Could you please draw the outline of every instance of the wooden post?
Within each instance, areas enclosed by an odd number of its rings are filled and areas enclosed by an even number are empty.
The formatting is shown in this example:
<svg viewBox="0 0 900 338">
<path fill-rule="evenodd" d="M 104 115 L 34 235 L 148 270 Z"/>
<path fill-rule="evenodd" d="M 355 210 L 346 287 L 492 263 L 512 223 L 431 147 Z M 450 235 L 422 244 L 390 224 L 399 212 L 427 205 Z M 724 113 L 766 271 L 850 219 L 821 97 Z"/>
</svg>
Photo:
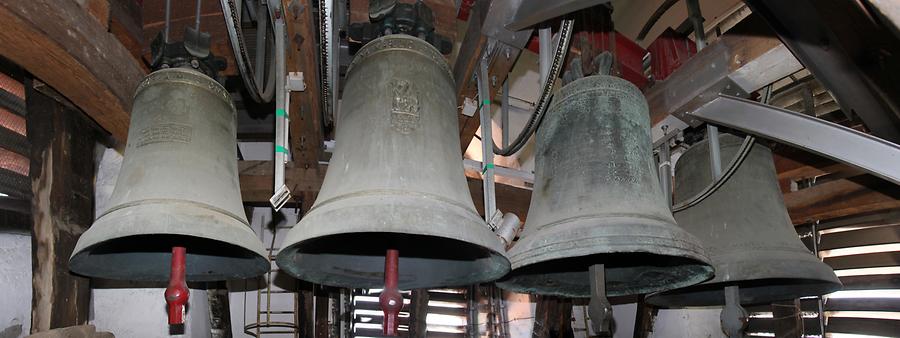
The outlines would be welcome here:
<svg viewBox="0 0 900 338">
<path fill-rule="evenodd" d="M 299 328 L 297 338 L 314 338 L 315 320 L 314 312 L 315 304 L 314 290 L 315 286 L 313 284 L 302 281 L 300 281 L 296 292 L 297 298 L 297 324 Z"/>
<path fill-rule="evenodd" d="M 636 317 L 633 335 L 634 338 L 645 338 L 649 337 L 652 330 L 653 320 L 658 310 L 657 308 L 645 303 L 643 295 L 638 298 L 637 306 Z"/>
<path fill-rule="evenodd" d="M 411 294 L 411 300 L 409 310 L 410 315 L 409 322 L 409 338 L 419 338 L 426 337 L 427 328 L 426 319 L 428 311 L 429 294 L 427 289 L 414 289 Z"/>
<path fill-rule="evenodd" d="M 89 279 L 71 274 L 68 269 L 68 261 L 80 234 L 89 228 L 94 219 L 94 151 L 99 135 L 92 122 L 79 111 L 34 89 L 29 80 L 26 84 L 26 96 L 28 139 L 31 143 L 30 168 L 33 196 L 31 209 L 33 214 L 32 239 L 33 274 L 32 333 L 62 327 L 86 324 L 88 320 L 90 293 Z"/>
<path fill-rule="evenodd" d="M 538 296 L 536 308 L 534 326 L 532 336 L 534 338 L 562 338 L 575 337 L 571 324 L 573 302 L 569 299 L 547 296 Z"/>
<path fill-rule="evenodd" d="M 774 323 L 774 332 L 776 337 L 783 338 L 798 338 L 802 337 L 804 332 L 803 319 L 801 315 L 800 304 L 799 298 L 792 300 L 772 303 L 772 307 Z"/>
<path fill-rule="evenodd" d="M 327 289 L 321 285 L 317 285 L 314 290 L 315 300 L 315 312 L 314 316 L 315 320 L 315 338 L 329 338 L 330 328 L 328 320 L 330 311 L 329 304 L 329 294 Z"/>
</svg>

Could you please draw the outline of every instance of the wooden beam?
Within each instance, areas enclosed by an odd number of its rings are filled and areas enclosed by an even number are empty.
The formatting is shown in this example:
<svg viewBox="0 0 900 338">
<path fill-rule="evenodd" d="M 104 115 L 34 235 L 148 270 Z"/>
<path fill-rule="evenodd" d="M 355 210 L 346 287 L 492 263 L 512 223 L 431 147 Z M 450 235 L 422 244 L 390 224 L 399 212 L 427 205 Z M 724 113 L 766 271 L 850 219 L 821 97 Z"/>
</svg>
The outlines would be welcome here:
<svg viewBox="0 0 900 338">
<path fill-rule="evenodd" d="M 868 212 L 872 212 L 900 208 L 900 187 L 870 175 L 863 175 L 852 178 L 831 181 L 800 190 L 784 194 L 785 203 L 794 224 L 798 224 Z"/>
<path fill-rule="evenodd" d="M 657 83 L 645 93 L 650 111 L 652 124 L 655 125 L 670 115 L 674 115 L 694 126 L 699 126 L 701 122 L 685 114 L 715 98 L 718 93 L 736 94 L 742 91 L 751 92 L 802 69 L 800 64 L 774 34 L 759 20 L 747 19 L 688 60 L 665 80 Z"/>
<path fill-rule="evenodd" d="M 428 304 L 430 296 L 427 289 L 413 289 L 411 295 L 411 301 L 409 307 L 409 337 L 411 338 L 426 337 L 427 326 L 426 322 L 426 318 L 429 311 Z"/>
<path fill-rule="evenodd" d="M 28 136 L 31 146 L 30 173 L 34 197 L 31 208 L 33 217 L 32 238 L 33 293 L 31 333 L 62 327 L 87 324 L 90 307 L 90 288 L 89 279 L 71 274 L 68 269 L 68 259 L 72 253 L 78 238 L 93 223 L 94 193 L 94 150 L 100 131 L 95 132 L 91 122 L 79 112 L 37 91 L 30 85 L 26 85 Z"/>
<path fill-rule="evenodd" d="M 87 13 L 74 0 L 34 0 L 30 1 L 0 1 L 0 45 L 5 46 L 0 53 L 57 90 L 99 124 L 123 145 L 126 141 L 133 93 L 145 72 L 125 47 L 96 20 Z"/>
<path fill-rule="evenodd" d="M 885 226 L 873 226 L 848 232 L 828 233 L 821 235 L 820 242 L 818 248 L 820 250 L 828 250 L 842 248 L 861 246 L 900 243 L 900 225 L 887 225 Z"/>
<path fill-rule="evenodd" d="M 772 303 L 771 308 L 773 313 L 774 323 L 774 331 L 776 337 L 791 338 L 799 338 L 803 336 L 804 330 L 804 326 L 803 319 L 801 315 L 800 302 L 798 298 L 790 301 L 784 301 Z"/>
<path fill-rule="evenodd" d="M 485 17 L 490 6 L 490 1 L 479 1 L 473 6 L 466 33 L 461 43 L 460 48 L 453 67 L 453 75 L 456 82 L 456 91 L 458 106 L 463 106 L 466 97 L 473 99 L 477 96 L 477 83 L 471 79 L 479 70 L 482 55 L 489 51 L 486 51 L 488 40 L 481 32 Z M 492 102 L 496 101 L 499 91 L 511 72 L 522 50 L 497 41 L 491 54 L 495 55 L 488 66 L 488 73 L 491 78 L 489 91 Z M 459 115 L 460 140 L 461 152 L 465 151 L 480 126 L 480 113 L 477 109 L 473 116 Z"/>
<path fill-rule="evenodd" d="M 322 110 L 319 61 L 319 48 L 317 44 L 317 35 L 319 30 L 315 23 L 311 0 L 283 0 L 282 2 L 287 11 L 285 18 L 288 47 L 286 65 L 289 72 L 303 72 L 306 85 L 305 91 L 291 93 L 290 118 L 290 150 L 293 166 L 306 169 L 318 167 L 318 162 L 323 152 Z"/>
<path fill-rule="evenodd" d="M 573 333 L 571 325 L 572 309 L 573 305 L 571 299 L 548 296 L 538 296 L 535 312 L 534 325 L 532 333 L 532 337 L 537 338 L 559 338 L 572 337 Z"/>
</svg>

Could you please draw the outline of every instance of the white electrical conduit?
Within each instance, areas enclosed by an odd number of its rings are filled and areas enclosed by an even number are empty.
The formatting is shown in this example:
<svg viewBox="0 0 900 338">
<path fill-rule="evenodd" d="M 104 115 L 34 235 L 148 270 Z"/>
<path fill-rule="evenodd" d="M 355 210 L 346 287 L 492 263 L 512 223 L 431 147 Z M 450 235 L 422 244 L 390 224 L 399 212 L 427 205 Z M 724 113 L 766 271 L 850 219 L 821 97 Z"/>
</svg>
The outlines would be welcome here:
<svg viewBox="0 0 900 338">
<path fill-rule="evenodd" d="M 289 112 L 288 108 L 289 90 L 285 85 L 287 78 L 285 62 L 286 39 L 283 15 L 275 12 L 283 13 L 280 0 L 269 0 L 269 14 L 274 24 L 275 56 L 274 71 L 271 77 L 275 77 L 276 125 L 275 129 L 276 133 L 274 148 L 274 187 L 275 191 L 269 202 L 277 212 L 291 197 L 290 191 L 285 184 L 285 165 L 289 158 L 287 143 L 289 126 Z"/>
</svg>

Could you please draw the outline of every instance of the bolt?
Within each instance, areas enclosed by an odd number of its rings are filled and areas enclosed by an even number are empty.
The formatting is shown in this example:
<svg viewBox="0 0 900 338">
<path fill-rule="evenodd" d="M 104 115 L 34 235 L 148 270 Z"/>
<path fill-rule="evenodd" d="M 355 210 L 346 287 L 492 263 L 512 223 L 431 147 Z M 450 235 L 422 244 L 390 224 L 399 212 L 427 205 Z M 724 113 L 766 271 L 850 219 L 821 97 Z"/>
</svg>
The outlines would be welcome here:
<svg viewBox="0 0 900 338">
<path fill-rule="evenodd" d="M 491 78 L 491 85 L 492 87 L 496 87 L 497 85 L 497 79 L 496 75 L 492 75 Z"/>
<path fill-rule="evenodd" d="M 506 47 L 504 51 L 505 58 L 508 60 L 511 58 L 511 51 L 509 47 Z"/>
<path fill-rule="evenodd" d="M 190 63 L 192 67 L 196 69 L 199 68 L 199 63 L 196 59 L 192 59 Z"/>
<path fill-rule="evenodd" d="M 396 301 L 392 299 L 388 301 L 388 304 L 392 306 L 395 305 L 396 305 Z"/>
</svg>

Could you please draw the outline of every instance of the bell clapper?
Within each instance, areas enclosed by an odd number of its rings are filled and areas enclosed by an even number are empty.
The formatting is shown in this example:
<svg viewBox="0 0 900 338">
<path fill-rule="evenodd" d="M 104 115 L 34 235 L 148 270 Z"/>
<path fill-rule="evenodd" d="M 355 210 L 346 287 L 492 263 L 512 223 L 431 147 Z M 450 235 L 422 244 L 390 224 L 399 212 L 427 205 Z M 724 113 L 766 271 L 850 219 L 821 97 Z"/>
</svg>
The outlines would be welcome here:
<svg viewBox="0 0 900 338">
<path fill-rule="evenodd" d="M 184 324 L 185 306 L 188 302 L 189 296 L 189 291 L 185 280 L 186 248 L 177 246 L 172 248 L 171 272 L 168 286 L 165 291 L 165 298 L 168 308 L 168 325 L 179 325 Z"/>
<path fill-rule="evenodd" d="M 589 274 L 591 290 L 591 296 L 588 309 L 593 330 L 602 337 L 611 336 L 612 307 L 606 295 L 605 274 L 604 264 L 596 264 L 589 267 Z"/>
<path fill-rule="evenodd" d="M 399 254 L 397 249 L 388 249 L 385 258 L 384 281 L 385 285 L 379 297 L 379 302 L 384 315 L 383 334 L 387 336 L 397 336 L 399 323 L 398 318 L 403 305 L 403 299 L 398 288 L 398 276 Z"/>
<path fill-rule="evenodd" d="M 725 301 L 725 305 L 720 315 L 720 319 L 723 331 L 728 337 L 736 338 L 737 337 L 743 337 L 743 331 L 748 321 L 748 312 L 740 305 L 739 286 L 728 286 L 724 288 Z"/>
</svg>

